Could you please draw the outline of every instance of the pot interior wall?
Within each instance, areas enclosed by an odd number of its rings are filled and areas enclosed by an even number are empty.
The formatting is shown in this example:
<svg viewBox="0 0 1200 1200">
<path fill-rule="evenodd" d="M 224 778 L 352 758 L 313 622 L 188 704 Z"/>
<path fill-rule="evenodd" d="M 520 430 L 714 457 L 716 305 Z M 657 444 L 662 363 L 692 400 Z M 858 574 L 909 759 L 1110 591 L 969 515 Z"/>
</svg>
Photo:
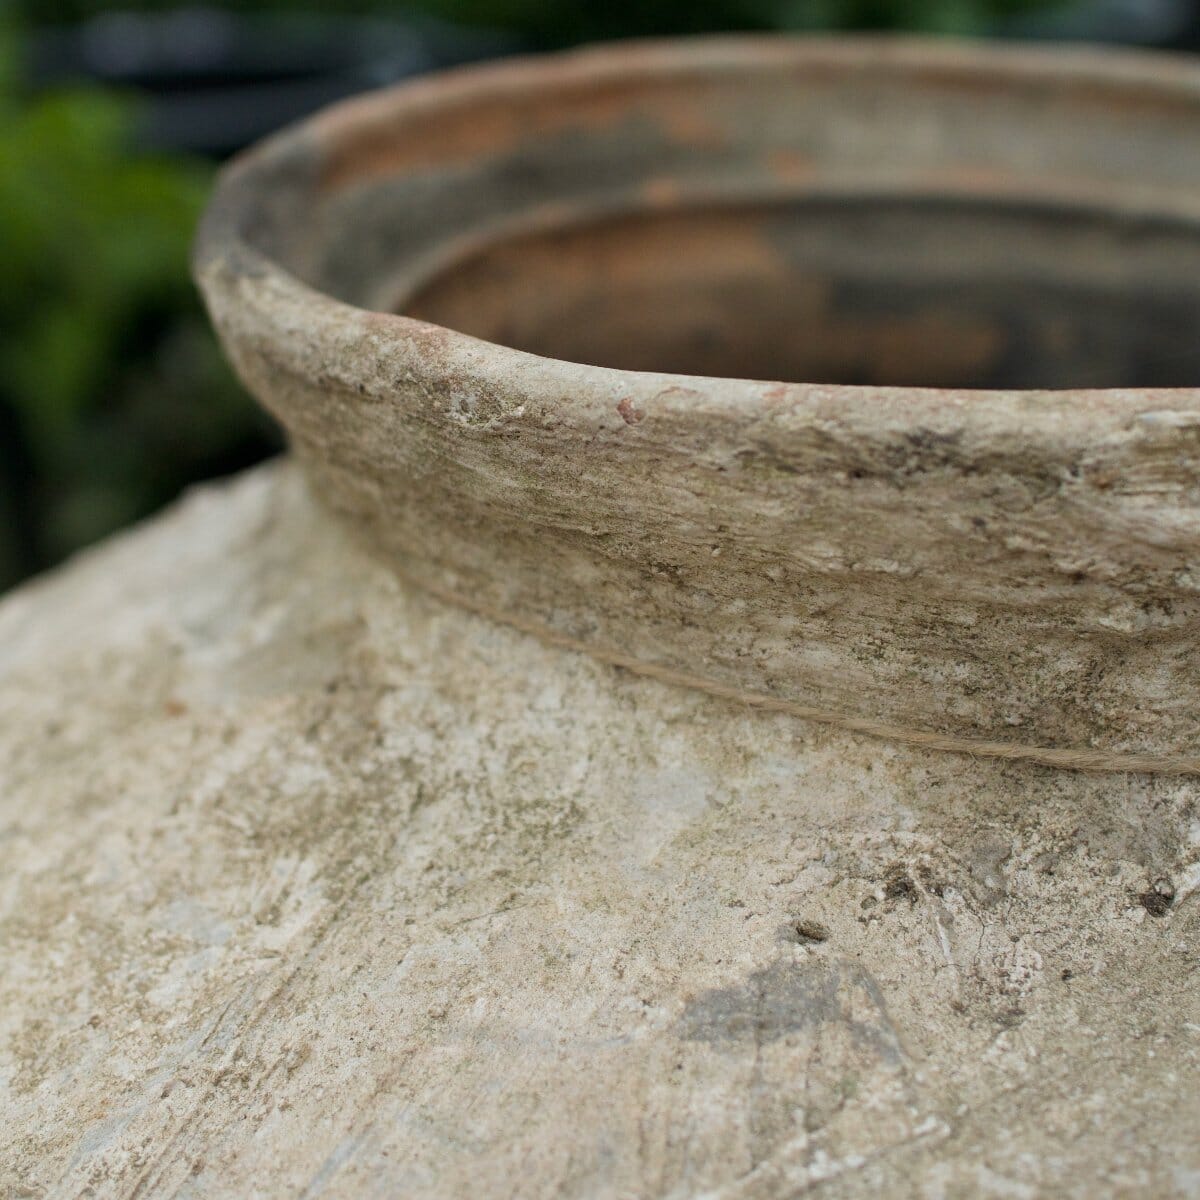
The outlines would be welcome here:
<svg viewBox="0 0 1200 1200">
<path fill-rule="evenodd" d="M 995 388 L 1194 386 L 1200 382 L 1200 230 L 1182 219 L 1131 217 L 1074 207 L 878 196 L 803 199 L 762 204 L 625 213 L 483 240 L 415 285 L 399 307 L 408 314 L 508 346 L 561 359 L 619 368 L 822 383 Z"/>
<path fill-rule="evenodd" d="M 1046 62 L 1021 55 L 885 44 L 782 40 L 696 47 L 677 61 L 650 48 L 612 60 L 582 55 L 555 66 L 502 66 L 434 86 L 386 93 L 333 111 L 243 168 L 229 214 L 245 244 L 327 295 L 369 310 L 402 312 L 521 350 L 602 366 L 820 383 L 1000 388 L 1196 386 L 1200 377 L 1200 91 L 1177 71 L 1131 74 L 1092 59 Z"/>
</svg>

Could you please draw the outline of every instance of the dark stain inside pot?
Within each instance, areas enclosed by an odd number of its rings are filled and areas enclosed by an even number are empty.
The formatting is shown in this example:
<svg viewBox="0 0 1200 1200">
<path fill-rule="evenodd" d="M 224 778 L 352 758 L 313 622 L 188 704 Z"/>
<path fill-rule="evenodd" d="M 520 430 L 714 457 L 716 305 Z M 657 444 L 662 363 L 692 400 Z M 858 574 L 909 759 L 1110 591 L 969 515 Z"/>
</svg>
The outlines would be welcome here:
<svg viewBox="0 0 1200 1200">
<path fill-rule="evenodd" d="M 1074 207 L 875 197 L 799 200 L 764 205 L 612 215 L 486 240 L 427 275 L 398 307 L 411 315 L 518 349 L 577 362 L 630 369 L 824 383 L 997 388 L 1195 386 L 1200 380 L 1200 229 L 1178 219 L 1122 216 Z"/>
</svg>

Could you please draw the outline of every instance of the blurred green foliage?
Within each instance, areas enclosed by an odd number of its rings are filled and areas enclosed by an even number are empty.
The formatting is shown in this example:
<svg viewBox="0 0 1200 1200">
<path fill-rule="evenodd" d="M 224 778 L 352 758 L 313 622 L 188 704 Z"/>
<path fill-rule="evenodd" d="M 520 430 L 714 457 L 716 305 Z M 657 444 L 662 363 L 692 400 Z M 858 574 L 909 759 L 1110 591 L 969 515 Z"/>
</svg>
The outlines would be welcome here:
<svg viewBox="0 0 1200 1200">
<path fill-rule="evenodd" d="M 895 29 L 957 34 L 986 34 L 998 17 L 1046 6 L 1046 0 L 711 0 L 704 2 L 610 0 L 606 3 L 569 3 L 540 0 L 420 0 L 417 6 L 430 13 L 455 21 L 502 27 L 522 33 L 540 45 L 553 46 L 622 36 L 653 36 L 727 30 Z"/>
<path fill-rule="evenodd" d="M 647 36 L 725 30 L 818 29 L 903 29 L 951 33 L 986 33 L 998 18 L 1049 5 L 1047 0 L 603 0 L 382 0 L 231 0 L 216 0 L 216 7 L 246 12 L 314 10 L 402 17 L 418 11 L 453 22 L 508 30 L 540 47 L 559 46 L 586 40 L 628 36 Z M 21 0 L 26 18 L 43 22 L 75 20 L 113 8 L 102 0 Z M 129 0 L 122 8 L 145 10 L 166 10 L 179 7 L 179 0 Z"/>
<path fill-rule="evenodd" d="M 13 38 L 4 38 L 0 72 L 0 429 L 0 587 L 161 505 L 190 480 L 237 467 L 264 451 L 264 425 L 238 389 L 217 351 L 187 274 L 188 246 L 213 173 L 208 164 L 131 154 L 132 102 L 96 89 L 29 98 L 22 95 L 13 67 Z"/>
</svg>

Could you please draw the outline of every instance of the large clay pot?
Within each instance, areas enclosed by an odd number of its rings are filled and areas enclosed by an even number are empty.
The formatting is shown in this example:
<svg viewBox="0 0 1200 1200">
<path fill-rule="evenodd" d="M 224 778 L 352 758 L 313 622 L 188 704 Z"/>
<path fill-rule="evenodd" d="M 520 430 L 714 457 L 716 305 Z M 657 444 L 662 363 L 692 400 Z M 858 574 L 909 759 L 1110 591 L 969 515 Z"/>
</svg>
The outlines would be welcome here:
<svg viewBox="0 0 1200 1200">
<path fill-rule="evenodd" d="M 269 142 L 226 172 L 199 241 L 196 272 L 228 351 L 249 388 L 287 427 L 295 459 L 208 494 L 0 605 L 0 808 L 9 837 L 3 978 L 14 1177 L 27 1194 L 674 1196 L 1069 1195 L 1194 1193 L 1200 1178 L 1197 944 L 1200 828 L 1200 392 L 1200 68 L 1151 58 L 869 41 L 727 40 L 616 48 L 465 72 L 350 102 Z"/>
</svg>

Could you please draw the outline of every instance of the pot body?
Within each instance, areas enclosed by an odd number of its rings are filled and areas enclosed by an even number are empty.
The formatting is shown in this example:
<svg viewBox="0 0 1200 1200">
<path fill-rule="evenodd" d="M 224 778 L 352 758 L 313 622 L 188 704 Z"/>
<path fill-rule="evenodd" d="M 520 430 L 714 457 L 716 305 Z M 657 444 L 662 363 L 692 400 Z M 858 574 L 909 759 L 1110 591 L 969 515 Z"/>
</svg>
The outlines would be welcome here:
<svg viewBox="0 0 1200 1200">
<path fill-rule="evenodd" d="M 3 1186 L 17 1194 L 690 1197 L 1187 1193 L 1198 1179 L 1200 784 L 1194 776 L 1197 402 L 1162 339 L 1190 310 L 1195 157 L 1195 69 L 1086 54 L 1054 59 L 907 44 L 731 42 L 609 51 L 464 75 L 356 103 L 265 146 L 228 173 L 201 238 L 196 271 L 242 377 L 289 428 L 292 458 L 210 491 L 0 602 L 0 988 Z M 738 361 L 747 373 L 863 370 L 866 382 L 779 383 L 711 374 Z M 1090 363 L 1104 385 L 1150 369 L 1150 386 L 1058 390 Z M 1106 773 L 1050 769 L 1070 754 Z"/>
<path fill-rule="evenodd" d="M 3 1124 L 0 1178 L 16 1195 L 248 1195 L 793 1196 L 819 1184 L 826 1195 L 1188 1193 L 1197 1158 L 1196 783 L 1159 776 L 1094 775 L 924 751 L 761 712 L 622 672 L 434 600 L 352 545 L 309 496 L 293 467 L 271 467 L 209 492 L 0 604 L 0 818 L 3 822 Z"/>
</svg>

